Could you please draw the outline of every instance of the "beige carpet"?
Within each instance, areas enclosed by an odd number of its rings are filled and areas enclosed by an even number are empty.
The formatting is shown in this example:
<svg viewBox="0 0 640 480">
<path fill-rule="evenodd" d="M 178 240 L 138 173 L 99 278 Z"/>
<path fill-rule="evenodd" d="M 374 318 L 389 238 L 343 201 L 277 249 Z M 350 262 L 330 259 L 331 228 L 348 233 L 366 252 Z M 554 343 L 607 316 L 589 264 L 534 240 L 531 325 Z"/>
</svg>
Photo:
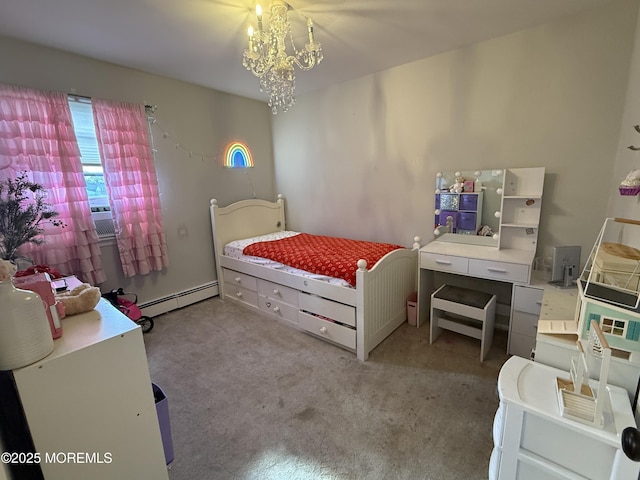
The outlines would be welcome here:
<svg viewBox="0 0 640 480">
<path fill-rule="evenodd" d="M 429 345 L 428 326 L 417 329 L 405 323 L 373 351 L 367 362 L 359 362 L 353 354 L 248 309 L 217 297 L 155 318 L 155 328 L 144 336 L 153 381 L 167 394 L 173 436 L 175 460 L 170 471 L 170 480 L 229 479 L 390 479 L 485 480 L 492 446 L 491 427 L 498 403 L 496 388 L 498 371 L 506 359 L 506 333 L 498 332 L 486 362 L 479 363 L 479 341 L 446 331 L 434 345 Z"/>
</svg>

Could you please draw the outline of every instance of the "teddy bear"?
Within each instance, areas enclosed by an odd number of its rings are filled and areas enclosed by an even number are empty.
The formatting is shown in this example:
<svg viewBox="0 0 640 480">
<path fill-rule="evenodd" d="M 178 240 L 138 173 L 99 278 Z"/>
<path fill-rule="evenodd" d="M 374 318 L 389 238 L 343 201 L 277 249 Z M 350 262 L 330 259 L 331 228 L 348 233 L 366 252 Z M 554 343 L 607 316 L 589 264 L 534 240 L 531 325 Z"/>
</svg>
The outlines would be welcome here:
<svg viewBox="0 0 640 480">
<path fill-rule="evenodd" d="M 65 316 L 73 315 L 89 311 L 95 308 L 101 297 L 101 293 L 99 287 L 94 287 L 87 283 L 83 283 L 69 291 L 60 293 L 56 293 L 55 297 L 64 307 Z"/>
<path fill-rule="evenodd" d="M 460 176 L 455 177 L 455 182 L 450 188 L 450 192 L 455 193 L 462 193 L 464 189 L 464 178 Z"/>
</svg>

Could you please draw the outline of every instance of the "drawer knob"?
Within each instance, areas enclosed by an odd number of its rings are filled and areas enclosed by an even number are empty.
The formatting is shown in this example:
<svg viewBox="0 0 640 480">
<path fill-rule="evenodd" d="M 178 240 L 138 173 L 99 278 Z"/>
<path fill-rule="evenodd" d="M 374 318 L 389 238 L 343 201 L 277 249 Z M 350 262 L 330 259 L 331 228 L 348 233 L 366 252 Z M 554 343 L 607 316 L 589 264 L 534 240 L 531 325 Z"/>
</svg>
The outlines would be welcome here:
<svg viewBox="0 0 640 480">
<path fill-rule="evenodd" d="M 274 312 L 276 313 L 280 312 L 280 308 L 277 306 L 276 305 L 273 309 Z"/>
<path fill-rule="evenodd" d="M 328 332 L 327 328 L 325 327 L 321 327 L 320 329 L 320 333 L 325 334 Z"/>
<path fill-rule="evenodd" d="M 236 295 L 238 298 L 242 297 L 242 292 L 238 291 L 236 294 Z"/>
<path fill-rule="evenodd" d="M 234 279 L 236 283 L 241 283 L 241 278 L 239 277 L 235 277 L 235 279 Z"/>
<path fill-rule="evenodd" d="M 273 291 L 274 295 L 280 295 L 280 290 L 278 289 L 274 289 Z"/>
</svg>

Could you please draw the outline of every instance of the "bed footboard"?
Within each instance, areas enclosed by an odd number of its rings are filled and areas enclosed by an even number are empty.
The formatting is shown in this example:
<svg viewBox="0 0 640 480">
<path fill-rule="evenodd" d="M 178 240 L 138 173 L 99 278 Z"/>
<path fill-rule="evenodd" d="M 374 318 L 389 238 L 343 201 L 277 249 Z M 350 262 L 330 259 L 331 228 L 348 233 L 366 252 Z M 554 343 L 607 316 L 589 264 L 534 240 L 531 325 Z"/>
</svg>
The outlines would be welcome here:
<svg viewBox="0 0 640 480">
<path fill-rule="evenodd" d="M 413 249 L 402 249 L 391 252 L 384 257 L 370 270 L 366 270 L 366 262 L 359 266 L 357 273 L 357 312 L 356 323 L 357 345 L 356 353 L 359 360 L 365 361 L 373 349 L 406 320 L 406 301 L 408 296 L 415 291 L 417 286 L 418 254 L 420 240 L 418 236 L 414 240 Z"/>
</svg>

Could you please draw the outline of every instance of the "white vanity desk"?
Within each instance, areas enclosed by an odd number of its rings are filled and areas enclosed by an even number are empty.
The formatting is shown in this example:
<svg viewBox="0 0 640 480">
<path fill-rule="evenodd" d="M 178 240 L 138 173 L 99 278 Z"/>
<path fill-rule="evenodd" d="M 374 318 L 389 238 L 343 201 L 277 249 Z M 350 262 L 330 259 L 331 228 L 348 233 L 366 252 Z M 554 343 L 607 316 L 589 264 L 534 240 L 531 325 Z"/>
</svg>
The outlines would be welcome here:
<svg viewBox="0 0 640 480">
<path fill-rule="evenodd" d="M 419 260 L 417 325 L 425 324 L 430 310 L 430 296 L 440 285 L 447 283 L 498 295 L 497 315 L 507 316 L 510 320 L 506 327 L 510 329 L 509 352 L 529 357 L 526 353 L 533 348 L 535 341 L 535 329 L 542 302 L 542 292 L 541 287 L 529 286 L 535 250 L 501 249 L 483 246 L 434 241 L 419 249 Z"/>
<path fill-rule="evenodd" d="M 489 279 L 512 283 L 528 284 L 534 258 L 535 250 L 499 249 L 493 247 L 456 243 L 450 243 L 435 240 L 420 249 L 420 268 L 425 269 Z"/>
<path fill-rule="evenodd" d="M 533 263 L 536 250 L 545 170 L 543 166 L 469 172 L 455 172 L 455 178 L 475 179 L 473 192 L 483 192 L 481 217 L 476 222 L 495 234 L 477 235 L 466 226 L 468 202 L 451 197 L 451 174 L 438 173 L 436 179 L 435 240 L 420 249 L 419 258 L 417 326 L 425 323 L 430 310 L 430 296 L 440 285 L 449 284 L 496 295 L 496 326 L 509 329 L 508 352 L 528 358 L 535 344 L 535 330 L 542 302 L 542 288 L 531 284 Z M 500 323 L 500 317 L 508 317 L 508 324 Z"/>
</svg>

